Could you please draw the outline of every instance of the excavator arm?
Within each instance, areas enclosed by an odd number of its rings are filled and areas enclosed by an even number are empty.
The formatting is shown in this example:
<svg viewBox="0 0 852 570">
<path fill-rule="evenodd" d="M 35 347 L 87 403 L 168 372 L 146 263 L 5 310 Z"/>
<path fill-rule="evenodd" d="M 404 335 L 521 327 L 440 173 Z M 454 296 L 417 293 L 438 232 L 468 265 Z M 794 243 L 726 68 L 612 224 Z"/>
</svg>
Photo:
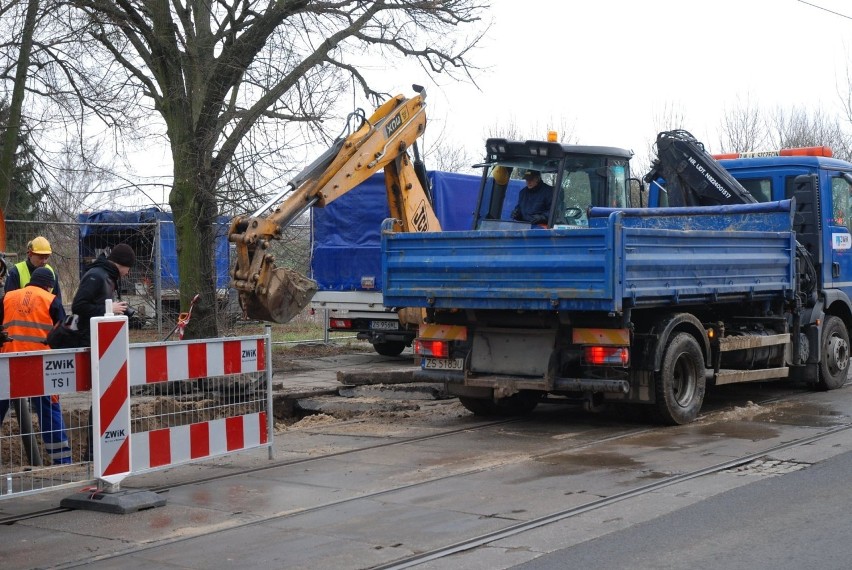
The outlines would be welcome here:
<svg viewBox="0 0 852 570">
<path fill-rule="evenodd" d="M 281 239 L 282 231 L 310 207 L 322 207 L 355 188 L 377 171 L 384 169 L 390 215 L 398 221 L 398 231 L 440 231 L 440 225 L 433 211 L 425 176 L 419 176 L 408 154 L 409 147 L 416 149 L 416 140 L 424 133 L 426 121 L 425 108 L 425 92 L 420 86 L 413 86 L 418 95 L 411 98 L 399 95 L 382 104 L 369 118 L 365 118 L 363 112 L 354 114 L 360 123 L 350 135 L 338 138 L 332 146 L 288 183 L 285 189 L 250 216 L 238 216 L 232 222 L 228 238 L 236 247 L 236 260 L 231 272 L 233 286 L 238 292 L 241 305 L 249 318 L 282 323 L 288 322 L 306 306 L 316 291 L 316 283 L 292 269 L 276 267 L 274 256 L 268 251 L 272 241 Z"/>
</svg>

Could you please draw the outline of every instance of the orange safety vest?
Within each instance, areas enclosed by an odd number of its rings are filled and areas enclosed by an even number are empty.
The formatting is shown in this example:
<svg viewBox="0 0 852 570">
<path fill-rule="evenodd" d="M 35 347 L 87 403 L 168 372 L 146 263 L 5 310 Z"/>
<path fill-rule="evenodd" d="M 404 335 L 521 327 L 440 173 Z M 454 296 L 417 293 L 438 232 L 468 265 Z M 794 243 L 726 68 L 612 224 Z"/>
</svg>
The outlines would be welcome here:
<svg viewBox="0 0 852 570">
<path fill-rule="evenodd" d="M 37 286 L 33 285 L 7 292 L 3 299 L 4 318 L 3 326 L 11 340 L 3 344 L 2 353 L 25 351 L 48 350 L 48 346 L 43 342 L 54 325 L 50 313 L 50 306 L 56 296 Z"/>
</svg>

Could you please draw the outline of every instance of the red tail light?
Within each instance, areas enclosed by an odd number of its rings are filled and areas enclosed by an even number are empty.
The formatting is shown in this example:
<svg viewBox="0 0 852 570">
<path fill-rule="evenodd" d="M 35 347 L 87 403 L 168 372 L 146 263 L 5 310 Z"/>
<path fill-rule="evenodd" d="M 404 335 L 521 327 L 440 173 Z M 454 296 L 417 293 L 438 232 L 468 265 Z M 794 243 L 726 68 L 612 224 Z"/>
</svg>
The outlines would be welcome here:
<svg viewBox="0 0 852 570">
<path fill-rule="evenodd" d="M 588 346 L 584 348 L 584 359 L 587 364 L 598 365 L 619 365 L 627 368 L 629 361 L 629 347 Z"/>
<path fill-rule="evenodd" d="M 349 319 L 329 319 L 329 328 L 346 329 L 352 329 L 352 321 Z"/>
<path fill-rule="evenodd" d="M 449 358 L 449 342 L 441 340 L 430 340 L 416 339 L 414 343 L 414 351 L 416 355 L 440 358 Z"/>
</svg>

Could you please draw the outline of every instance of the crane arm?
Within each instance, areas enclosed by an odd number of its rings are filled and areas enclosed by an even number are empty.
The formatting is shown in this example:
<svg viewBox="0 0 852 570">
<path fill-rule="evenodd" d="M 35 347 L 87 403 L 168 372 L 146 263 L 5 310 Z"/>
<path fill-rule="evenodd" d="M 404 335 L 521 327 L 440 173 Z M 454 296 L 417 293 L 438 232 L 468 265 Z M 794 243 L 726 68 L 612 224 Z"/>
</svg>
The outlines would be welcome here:
<svg viewBox="0 0 852 570">
<path fill-rule="evenodd" d="M 661 178 L 665 179 L 670 206 L 718 205 L 752 203 L 756 202 L 752 195 L 705 150 L 703 145 L 688 132 L 683 130 L 660 132 L 656 140 L 657 158 L 652 165 L 652 169 L 645 177 L 646 183 Z"/>
<path fill-rule="evenodd" d="M 754 203 L 758 201 L 723 167 L 705 150 L 703 145 L 695 137 L 685 130 L 673 130 L 659 133 L 656 141 L 657 155 L 650 171 L 645 177 L 646 182 L 656 181 L 661 178 L 665 180 L 665 186 L 670 206 L 704 206 Z M 811 253 L 797 240 L 797 254 L 800 261 L 799 281 L 801 290 L 808 295 L 812 294 L 818 281 Z"/>
<path fill-rule="evenodd" d="M 341 137 L 326 151 L 289 182 L 284 190 L 251 216 L 234 218 L 231 225 L 228 239 L 236 245 L 236 260 L 231 272 L 233 287 L 238 291 L 241 304 L 250 318 L 282 323 L 290 320 L 306 306 L 316 290 L 316 283 L 292 269 L 274 267 L 274 258 L 268 251 L 271 241 L 281 239 L 283 230 L 310 207 L 323 207 L 359 185 L 376 172 L 384 169 L 391 215 L 399 221 L 401 231 L 436 231 L 441 228 L 432 208 L 425 182 L 419 179 L 406 152 L 425 131 L 425 91 L 415 85 L 418 94 L 411 98 L 399 95 L 382 104 L 369 118 L 362 118 L 356 130 L 345 138 Z M 269 214 L 264 213 L 277 203 Z"/>
</svg>

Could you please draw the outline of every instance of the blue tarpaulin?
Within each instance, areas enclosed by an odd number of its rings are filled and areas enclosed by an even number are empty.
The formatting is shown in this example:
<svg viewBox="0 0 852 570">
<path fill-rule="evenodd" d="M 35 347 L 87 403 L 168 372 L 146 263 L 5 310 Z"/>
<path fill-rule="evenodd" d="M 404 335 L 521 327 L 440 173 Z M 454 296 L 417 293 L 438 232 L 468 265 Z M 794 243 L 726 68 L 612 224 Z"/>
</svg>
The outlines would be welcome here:
<svg viewBox="0 0 852 570">
<path fill-rule="evenodd" d="M 311 277 L 316 280 L 321 291 L 346 291 L 367 290 L 362 285 L 362 277 L 372 277 L 375 281 L 375 290 L 381 290 L 381 250 L 380 229 L 382 221 L 390 216 L 383 172 L 371 177 L 357 188 L 343 195 L 325 207 L 312 209 L 312 236 Z M 429 174 L 433 197 L 433 208 L 444 231 L 471 230 L 481 181 L 481 176 L 432 171 Z"/>
<path fill-rule="evenodd" d="M 101 254 L 106 253 L 116 244 L 124 242 L 133 248 L 137 256 L 137 268 L 133 273 L 139 275 L 152 274 L 155 263 L 155 252 L 153 244 L 156 233 L 156 225 L 160 226 L 161 257 L 160 276 L 162 289 L 179 289 L 175 228 L 172 222 L 172 214 L 155 208 L 136 211 L 126 211 L 106 210 L 80 214 L 78 217 L 79 231 L 80 272 L 82 276 L 89 264 Z M 221 216 L 216 226 L 215 263 L 217 278 L 217 288 L 227 288 L 229 283 L 229 244 L 227 238 L 230 220 Z"/>
</svg>

